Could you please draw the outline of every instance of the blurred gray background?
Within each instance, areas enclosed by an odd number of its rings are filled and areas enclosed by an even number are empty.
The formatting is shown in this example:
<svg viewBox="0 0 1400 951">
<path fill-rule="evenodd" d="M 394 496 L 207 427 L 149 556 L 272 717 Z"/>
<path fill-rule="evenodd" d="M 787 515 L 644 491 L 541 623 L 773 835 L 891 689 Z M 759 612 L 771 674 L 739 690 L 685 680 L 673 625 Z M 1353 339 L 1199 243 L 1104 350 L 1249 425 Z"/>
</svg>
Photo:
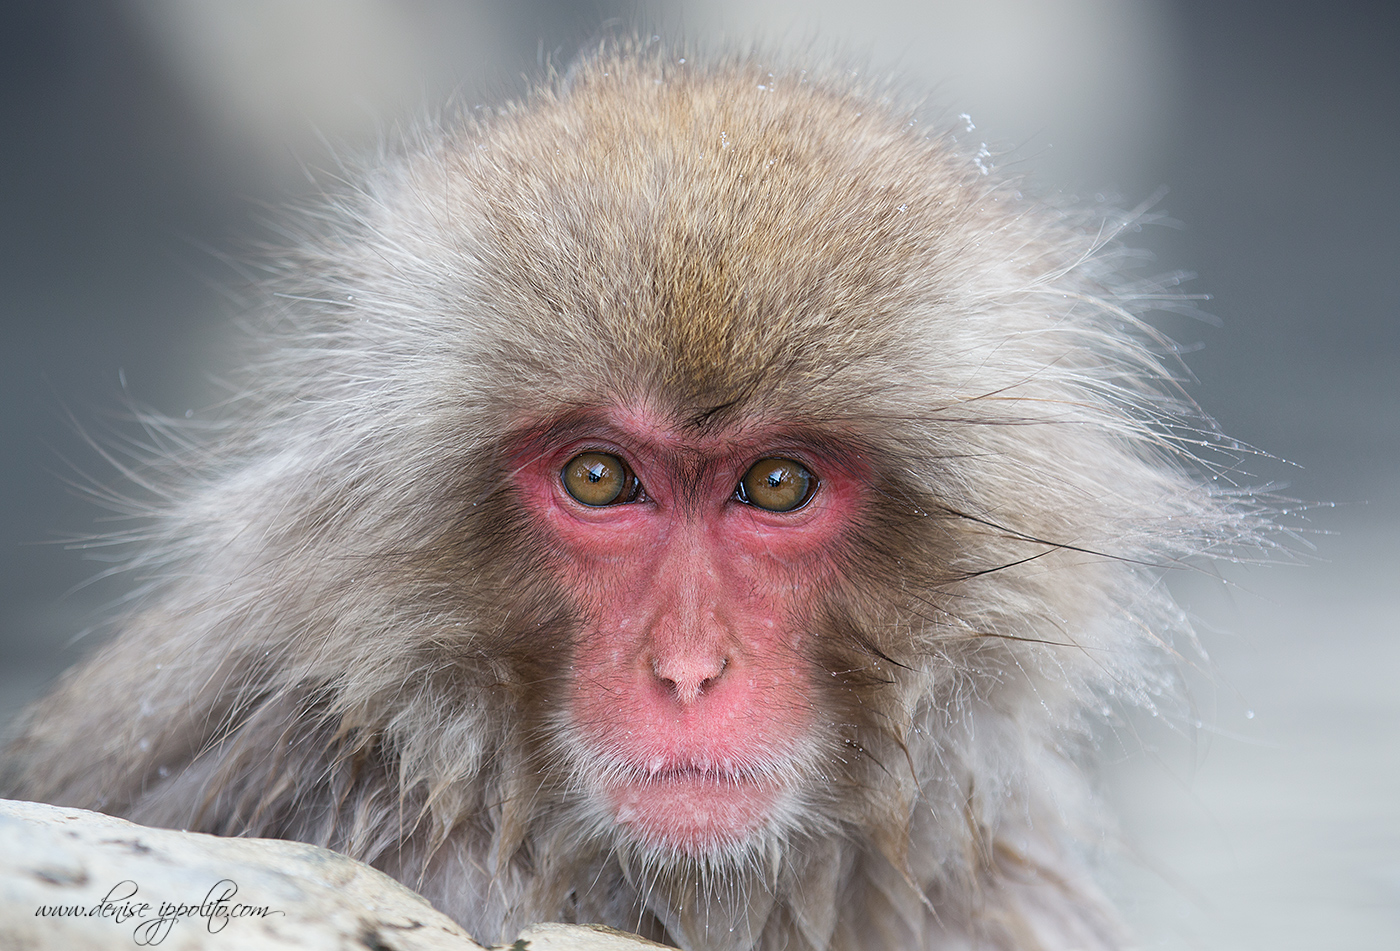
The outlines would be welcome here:
<svg viewBox="0 0 1400 951">
<path fill-rule="evenodd" d="M 1212 661 L 1192 676 L 1199 721 L 1127 723 L 1105 736 L 1104 796 L 1122 817 L 1122 842 L 1110 850 L 1111 882 L 1147 948 L 1372 949 L 1400 946 L 1400 220 L 1400 5 L 1098 0 L 946 2 L 515 0 L 5 0 L 0 5 L 0 520 L 0 723 L 92 644 L 75 638 L 121 588 L 84 582 L 104 567 L 55 540 L 100 529 L 102 512 L 70 489 L 76 469 L 119 483 L 78 431 L 106 432 L 127 400 L 195 419 L 213 397 L 229 321 L 238 311 L 239 249 L 263 234 L 264 208 L 314 191 L 305 171 L 335 167 L 330 150 L 372 147 L 380 130 L 452 95 L 470 104 L 515 95 L 544 60 L 565 61 L 607 29 L 639 28 L 733 42 L 764 39 L 841 50 L 932 92 L 932 112 L 969 113 L 1001 164 L 1046 188 L 1132 206 L 1166 187 L 1156 208 L 1172 219 L 1134 240 L 1156 254 L 1155 271 L 1190 270 L 1217 323 L 1173 317 L 1162 325 L 1189 348 L 1197 398 L 1231 434 L 1272 454 L 1251 465 L 1258 482 L 1286 482 L 1290 497 L 1337 504 L 1311 512 L 1297 546 L 1306 565 L 1234 571 L 1226 584 L 1186 575 L 1171 582 L 1200 624 Z"/>
</svg>

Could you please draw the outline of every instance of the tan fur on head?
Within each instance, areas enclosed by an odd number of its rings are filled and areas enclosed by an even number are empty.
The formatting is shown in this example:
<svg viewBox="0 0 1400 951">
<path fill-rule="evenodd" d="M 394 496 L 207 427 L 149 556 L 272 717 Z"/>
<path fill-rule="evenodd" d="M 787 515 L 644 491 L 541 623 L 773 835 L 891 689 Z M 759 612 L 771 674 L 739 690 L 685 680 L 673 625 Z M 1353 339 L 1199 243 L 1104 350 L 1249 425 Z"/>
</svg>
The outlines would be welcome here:
<svg viewBox="0 0 1400 951">
<path fill-rule="evenodd" d="M 621 47 L 584 59 L 564 80 L 499 113 L 427 131 L 322 213 L 323 232 L 288 253 L 258 341 L 263 350 L 218 442 L 174 463 L 135 565 L 157 580 L 111 644 L 33 710 L 8 754 L 9 792 L 199 831 L 298 838 L 359 856 L 403 879 L 488 942 L 539 919 L 600 921 L 700 949 L 1109 948 L 1125 941 L 1085 871 L 1080 850 L 1093 839 L 1079 767 L 1091 709 L 1169 692 L 1163 647 L 1188 633 L 1156 570 L 1246 540 L 1259 524 L 1247 503 L 1211 493 L 1188 446 L 1217 437 L 1176 391 L 1147 331 L 1115 298 L 1115 260 L 1099 218 L 1024 198 L 907 112 L 838 70 L 778 67 L 751 57 L 697 61 Z M 753 843 L 700 861 L 658 854 L 619 836 L 584 795 L 585 758 L 551 689 L 562 685 L 575 618 L 510 490 L 504 447 L 524 429 L 618 401 L 646 405 L 687 433 L 774 419 L 848 439 L 875 473 L 882 506 L 844 558 L 842 589 L 823 593 L 821 733 L 793 769 L 808 771 L 809 792 Z"/>
</svg>

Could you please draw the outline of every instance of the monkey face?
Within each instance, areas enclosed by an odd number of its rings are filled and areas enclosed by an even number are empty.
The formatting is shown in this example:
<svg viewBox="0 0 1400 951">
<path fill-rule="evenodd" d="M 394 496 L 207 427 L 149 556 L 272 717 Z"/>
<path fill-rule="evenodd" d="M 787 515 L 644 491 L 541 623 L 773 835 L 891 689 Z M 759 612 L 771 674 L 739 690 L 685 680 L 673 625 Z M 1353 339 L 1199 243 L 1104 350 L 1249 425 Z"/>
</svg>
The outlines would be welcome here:
<svg viewBox="0 0 1400 951">
<path fill-rule="evenodd" d="M 818 751 L 815 673 L 812 665 L 815 609 L 832 580 L 831 549 L 842 546 L 868 504 L 868 473 L 836 443 L 768 425 L 701 433 L 668 415 L 643 406 L 586 413 L 525 440 L 519 453 L 528 459 L 517 471 L 519 498 L 553 556 L 553 570 L 574 598 L 582 621 L 573 646 L 567 721 L 579 747 L 582 785 L 609 819 L 644 846 L 696 856 L 741 844 L 792 810 Z"/>
</svg>

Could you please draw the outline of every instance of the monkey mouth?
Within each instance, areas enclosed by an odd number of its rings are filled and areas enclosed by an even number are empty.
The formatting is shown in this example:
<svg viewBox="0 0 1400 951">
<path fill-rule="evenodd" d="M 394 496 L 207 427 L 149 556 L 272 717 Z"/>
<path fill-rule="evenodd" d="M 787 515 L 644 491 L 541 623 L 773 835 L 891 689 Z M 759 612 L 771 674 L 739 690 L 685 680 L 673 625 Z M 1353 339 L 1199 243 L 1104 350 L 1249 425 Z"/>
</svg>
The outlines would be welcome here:
<svg viewBox="0 0 1400 951">
<path fill-rule="evenodd" d="M 780 784 L 753 771 L 686 763 L 668 763 L 625 769 L 605 783 L 604 795 L 616 823 L 647 844 L 698 857 L 738 845 L 767 826 L 778 809 L 784 791 Z"/>
</svg>

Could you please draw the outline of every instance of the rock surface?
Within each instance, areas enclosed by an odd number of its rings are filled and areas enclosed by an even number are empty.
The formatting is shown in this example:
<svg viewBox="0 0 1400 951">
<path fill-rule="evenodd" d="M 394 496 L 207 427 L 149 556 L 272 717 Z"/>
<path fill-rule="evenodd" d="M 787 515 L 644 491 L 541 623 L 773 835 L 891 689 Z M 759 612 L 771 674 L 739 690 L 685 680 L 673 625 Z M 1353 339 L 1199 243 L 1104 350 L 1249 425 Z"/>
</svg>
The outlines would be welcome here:
<svg viewBox="0 0 1400 951">
<path fill-rule="evenodd" d="M 89 811 L 0 799 L 0 947 L 8 951 L 112 951 L 146 947 L 185 951 L 256 949 L 270 951 L 481 951 L 482 946 L 415 892 L 362 863 L 318 847 L 280 840 L 229 838 L 145 827 Z M 642 951 L 656 944 L 599 926 L 540 924 L 527 929 L 511 947 L 528 951 Z"/>
</svg>

